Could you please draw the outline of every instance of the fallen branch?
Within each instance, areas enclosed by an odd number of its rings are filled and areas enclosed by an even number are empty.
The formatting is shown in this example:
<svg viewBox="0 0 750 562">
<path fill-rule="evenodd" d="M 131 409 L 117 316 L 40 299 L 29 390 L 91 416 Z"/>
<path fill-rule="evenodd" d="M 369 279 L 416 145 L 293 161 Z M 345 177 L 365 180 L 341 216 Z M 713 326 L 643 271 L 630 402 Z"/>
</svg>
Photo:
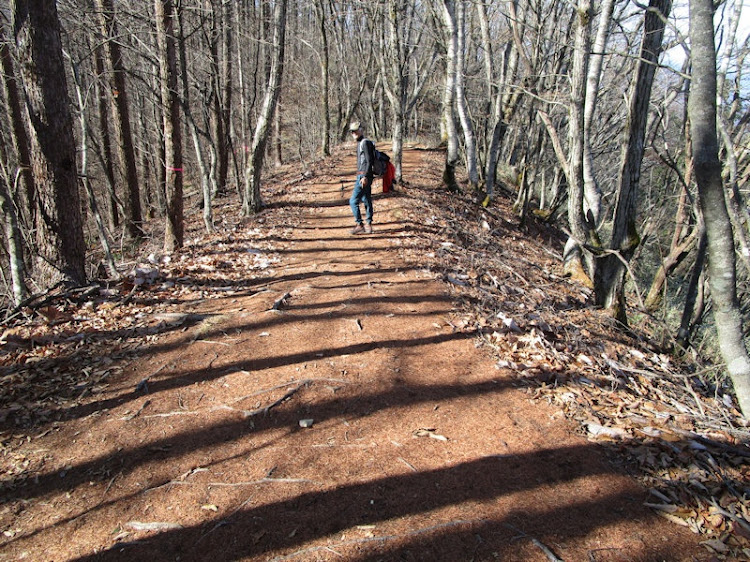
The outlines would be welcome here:
<svg viewBox="0 0 750 562">
<path fill-rule="evenodd" d="M 250 411 L 242 409 L 232 408 L 231 406 L 223 405 L 215 406 L 198 410 L 173 410 L 168 412 L 153 414 L 143 417 L 148 418 L 164 418 L 183 415 L 195 415 L 204 412 L 208 412 L 208 413 L 220 410 L 227 410 L 235 412 L 239 412 L 245 417 L 252 415 Z"/>
<path fill-rule="evenodd" d="M 374 543 L 380 543 L 407 538 L 411 538 L 436 531 L 464 525 L 472 525 L 478 523 L 484 522 L 484 519 L 475 519 L 473 520 L 458 520 L 440 524 L 399 535 L 387 535 L 379 537 L 371 537 L 342 541 L 325 546 L 312 547 L 300 550 L 284 556 L 281 556 L 270 559 L 270 562 L 281 562 L 308 555 L 316 552 L 325 551 L 334 552 L 333 548 Z"/>
<path fill-rule="evenodd" d="M 237 487 L 257 485 L 267 483 L 306 483 L 319 484 L 321 483 L 309 479 L 291 478 L 277 478 L 265 477 L 260 479 L 251 481 L 245 481 L 233 483 L 215 482 L 210 482 L 206 485 L 217 487 Z"/>
<path fill-rule="evenodd" d="M 743 528 L 746 533 L 750 534 L 750 523 L 743 518 L 732 512 L 722 508 L 717 502 L 715 498 L 711 498 L 711 503 L 716 512 L 724 516 L 729 518 Z"/>
<path fill-rule="evenodd" d="M 291 381 L 289 382 L 280 384 L 269 388 L 263 389 L 247 395 L 242 396 L 237 398 L 231 402 L 235 404 L 244 400 L 255 397 L 259 395 L 264 394 L 287 387 L 291 385 L 298 384 L 296 385 L 303 384 L 298 381 Z M 305 379 L 302 383 L 307 383 L 312 382 L 311 379 Z"/>
<path fill-rule="evenodd" d="M 262 414 L 266 415 L 273 408 L 277 406 L 290 398 L 298 391 L 309 383 L 309 381 L 305 380 L 293 388 L 288 391 L 280 398 L 268 405 L 264 407 L 249 411 L 243 413 L 244 417 L 251 417 L 262 413 Z"/>
<path fill-rule="evenodd" d="M 530 536 L 521 530 L 514 526 L 506 523 L 504 526 L 518 533 L 521 538 L 527 538 L 544 553 L 551 562 L 564 562 L 561 558 L 557 557 L 552 551 L 552 550 L 535 538 Z"/>
<path fill-rule="evenodd" d="M 341 379 L 325 378 L 317 378 L 313 379 L 305 379 L 301 381 L 292 381 L 257 391 L 253 393 L 236 398 L 231 402 L 234 404 L 245 400 L 251 398 L 290 386 L 295 384 L 299 386 L 308 385 L 314 382 L 332 382 L 344 384 L 349 384 L 349 382 Z"/>
<path fill-rule="evenodd" d="M 284 304 L 287 298 L 288 298 L 292 295 L 288 292 L 287 292 L 274 302 L 270 310 L 274 310 L 279 311 Z"/>
<path fill-rule="evenodd" d="M 181 524 L 169 522 L 148 522 L 130 521 L 125 524 L 125 527 L 137 531 L 163 531 L 184 529 Z"/>
<path fill-rule="evenodd" d="M 129 421 L 133 419 L 139 415 L 145 408 L 151 404 L 151 399 L 146 399 L 137 411 L 132 414 L 128 415 L 122 417 L 121 420 L 125 421 Z"/>
</svg>

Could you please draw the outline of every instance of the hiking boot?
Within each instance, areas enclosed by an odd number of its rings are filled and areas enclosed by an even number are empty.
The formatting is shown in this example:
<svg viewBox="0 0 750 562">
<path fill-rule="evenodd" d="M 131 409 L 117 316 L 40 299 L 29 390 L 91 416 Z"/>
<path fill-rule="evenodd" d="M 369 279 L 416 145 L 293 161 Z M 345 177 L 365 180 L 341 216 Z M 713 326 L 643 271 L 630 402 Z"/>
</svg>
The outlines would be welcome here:
<svg viewBox="0 0 750 562">
<path fill-rule="evenodd" d="M 360 234 L 365 232 L 365 229 L 362 224 L 358 223 L 351 231 L 351 234 L 354 235 Z"/>
<path fill-rule="evenodd" d="M 371 223 L 367 223 L 364 227 L 364 231 L 366 234 L 370 234 L 374 231 L 373 230 Z"/>
</svg>

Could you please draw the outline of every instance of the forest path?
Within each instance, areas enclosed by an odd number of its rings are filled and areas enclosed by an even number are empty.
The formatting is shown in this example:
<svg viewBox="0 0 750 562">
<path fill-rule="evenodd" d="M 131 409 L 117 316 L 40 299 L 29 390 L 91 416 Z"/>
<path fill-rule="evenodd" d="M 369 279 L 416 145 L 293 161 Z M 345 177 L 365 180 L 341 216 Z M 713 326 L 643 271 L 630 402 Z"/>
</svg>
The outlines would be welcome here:
<svg viewBox="0 0 750 562">
<path fill-rule="evenodd" d="M 16 486 L 9 500 L 25 506 L 16 513 L 14 537 L 0 546 L 0 560 L 431 560 L 551 560 L 552 552 L 562 560 L 699 560 L 698 538 L 645 509 L 646 491 L 607 461 L 601 448 L 576 435 L 574 426 L 552 407 L 529 399 L 476 343 L 476 335 L 456 328 L 451 299 L 432 273 L 408 265 L 399 254 L 404 247 L 420 251 L 414 234 L 430 229 L 407 218 L 420 203 L 406 191 L 375 198 L 375 233 L 352 237 L 348 203 L 354 162 L 349 156 L 331 161 L 318 177 L 289 184 L 273 199 L 264 219 L 193 243 L 190 252 L 214 268 L 228 268 L 247 259 L 270 259 L 270 266 L 225 286 L 204 287 L 197 297 L 174 302 L 180 328 L 154 339 L 106 391 L 79 407 L 59 429 L 34 442 L 49 452 L 36 477 Z M 405 176 L 422 177 L 423 153 L 413 150 L 405 152 Z"/>
</svg>

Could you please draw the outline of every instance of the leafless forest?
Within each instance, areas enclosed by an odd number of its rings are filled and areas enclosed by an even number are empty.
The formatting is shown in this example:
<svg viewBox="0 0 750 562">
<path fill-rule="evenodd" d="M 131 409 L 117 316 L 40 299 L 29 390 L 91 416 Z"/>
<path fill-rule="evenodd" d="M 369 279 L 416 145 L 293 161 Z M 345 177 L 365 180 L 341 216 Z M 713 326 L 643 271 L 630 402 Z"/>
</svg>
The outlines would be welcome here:
<svg viewBox="0 0 750 562">
<path fill-rule="evenodd" d="M 282 0 L 255 2 L 240 0 L 5 0 L 1 3 L 2 125 L 0 132 L 0 200 L 5 225 L 1 256 L 6 310 L 12 311 L 49 288 L 120 276 L 124 257 L 148 239 L 159 238 L 168 252 L 183 245 L 185 204 L 200 202 L 207 231 L 223 220 L 211 213 L 214 199 L 238 194 L 246 217 L 263 209 L 263 175 L 282 163 L 298 162 L 301 172 L 310 171 L 343 140 L 350 120 L 362 120 L 371 139 L 389 142 L 398 182 L 407 189 L 411 178 L 403 176 L 400 163 L 405 142 L 445 148 L 442 189 L 475 193 L 477 205 L 491 205 L 495 197 L 513 197 L 520 225 L 547 220 L 565 231 L 569 239 L 561 256 L 566 272 L 592 288 L 592 302 L 609 309 L 624 326 L 648 318 L 660 325 L 667 345 L 723 358 L 743 412 L 750 412 L 750 366 L 746 346 L 749 314 L 750 220 L 747 183 L 750 169 L 747 26 L 741 24 L 742 1 L 690 0 L 690 6 L 665 0 L 650 0 L 648 5 L 625 1 L 483 0 Z"/>
</svg>

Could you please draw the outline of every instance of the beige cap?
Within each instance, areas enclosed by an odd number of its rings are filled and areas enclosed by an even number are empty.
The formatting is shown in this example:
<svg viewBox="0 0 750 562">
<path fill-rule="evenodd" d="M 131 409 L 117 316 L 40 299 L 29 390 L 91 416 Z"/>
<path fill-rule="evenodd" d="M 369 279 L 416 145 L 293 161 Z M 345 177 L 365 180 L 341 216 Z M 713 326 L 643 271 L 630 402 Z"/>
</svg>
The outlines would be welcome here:
<svg viewBox="0 0 750 562">
<path fill-rule="evenodd" d="M 355 121 L 351 123 L 349 127 L 349 131 L 352 132 L 359 131 L 357 130 L 361 129 L 361 124 L 359 121 Z"/>
</svg>

